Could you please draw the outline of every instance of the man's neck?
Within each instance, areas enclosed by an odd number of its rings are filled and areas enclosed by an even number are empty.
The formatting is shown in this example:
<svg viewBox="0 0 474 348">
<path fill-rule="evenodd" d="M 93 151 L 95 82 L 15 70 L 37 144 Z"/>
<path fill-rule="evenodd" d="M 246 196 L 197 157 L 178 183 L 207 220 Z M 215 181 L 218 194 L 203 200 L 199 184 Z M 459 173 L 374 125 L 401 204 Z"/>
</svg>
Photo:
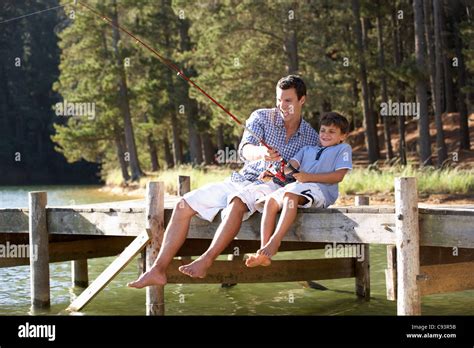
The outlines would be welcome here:
<svg viewBox="0 0 474 348">
<path fill-rule="evenodd" d="M 288 135 L 293 134 L 299 129 L 302 119 L 300 114 L 299 117 L 291 121 L 293 122 L 285 122 L 284 124 L 286 131 L 286 132 Z"/>
</svg>

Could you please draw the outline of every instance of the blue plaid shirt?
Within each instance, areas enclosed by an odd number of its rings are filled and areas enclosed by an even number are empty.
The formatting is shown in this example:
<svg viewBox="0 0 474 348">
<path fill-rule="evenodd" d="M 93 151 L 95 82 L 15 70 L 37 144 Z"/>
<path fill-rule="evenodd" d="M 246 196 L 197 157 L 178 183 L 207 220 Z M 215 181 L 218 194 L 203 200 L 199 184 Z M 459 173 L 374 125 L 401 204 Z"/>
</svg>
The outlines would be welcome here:
<svg viewBox="0 0 474 348">
<path fill-rule="evenodd" d="M 286 132 L 283 119 L 279 110 L 275 108 L 271 109 L 261 109 L 254 111 L 246 122 L 246 126 L 271 147 L 277 150 L 284 159 L 288 160 L 294 156 L 302 147 L 310 145 L 315 146 L 319 144 L 319 137 L 317 133 L 303 118 L 296 133 L 289 139 L 288 143 L 285 143 L 286 137 Z M 244 162 L 244 167 L 238 172 L 233 172 L 230 179 L 235 182 L 242 182 L 246 180 L 253 182 L 261 182 L 257 177 L 272 163 L 279 168 L 279 162 L 259 160 L 250 162 L 243 157 L 242 150 L 246 144 L 261 145 L 258 140 L 247 131 L 245 131 L 239 146 L 239 156 Z"/>
</svg>

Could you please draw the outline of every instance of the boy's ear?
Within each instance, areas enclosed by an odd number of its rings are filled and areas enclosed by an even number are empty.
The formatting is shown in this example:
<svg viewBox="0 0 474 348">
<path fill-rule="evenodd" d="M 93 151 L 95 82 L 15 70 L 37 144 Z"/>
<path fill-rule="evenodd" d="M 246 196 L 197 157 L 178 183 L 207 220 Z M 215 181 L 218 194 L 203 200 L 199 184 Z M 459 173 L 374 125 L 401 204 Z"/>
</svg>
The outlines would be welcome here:
<svg viewBox="0 0 474 348">
<path fill-rule="evenodd" d="M 306 97 L 304 96 L 303 95 L 299 101 L 300 105 L 303 105 L 305 102 Z"/>
</svg>

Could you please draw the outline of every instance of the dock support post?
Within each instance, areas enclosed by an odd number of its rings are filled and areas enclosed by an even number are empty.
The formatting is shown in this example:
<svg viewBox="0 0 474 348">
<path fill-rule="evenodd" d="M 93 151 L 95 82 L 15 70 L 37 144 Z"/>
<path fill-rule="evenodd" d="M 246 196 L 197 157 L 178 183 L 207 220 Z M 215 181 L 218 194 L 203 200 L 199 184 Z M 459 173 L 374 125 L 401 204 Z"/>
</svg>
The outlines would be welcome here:
<svg viewBox="0 0 474 348">
<path fill-rule="evenodd" d="M 397 315 L 421 315 L 421 302 L 417 278 L 420 272 L 419 237 L 418 202 L 417 185 L 416 178 L 412 177 L 395 178 L 395 226 L 397 257 Z"/>
<path fill-rule="evenodd" d="M 148 182 L 146 189 L 146 228 L 150 235 L 150 242 L 146 249 L 146 262 L 147 270 L 151 268 L 158 254 L 162 244 L 164 231 L 164 186 L 163 182 Z M 153 315 L 164 315 L 164 286 L 150 286 L 146 288 L 146 314 L 150 316 Z"/>
<path fill-rule="evenodd" d="M 186 193 L 190 192 L 191 183 L 191 179 L 190 176 L 185 176 L 179 175 L 178 178 L 178 188 L 177 193 L 179 197 L 183 197 Z M 181 256 L 181 258 L 182 262 L 186 264 L 191 262 L 192 259 L 191 256 Z"/>
<path fill-rule="evenodd" d="M 71 261 L 72 278 L 72 282 L 73 286 L 81 287 L 83 288 L 87 288 L 89 284 L 88 275 L 88 263 L 87 259 L 81 259 L 79 260 L 75 260 Z"/>
<path fill-rule="evenodd" d="M 182 197 L 185 194 L 189 192 L 190 192 L 191 183 L 191 179 L 189 176 L 185 176 L 179 175 L 178 178 L 178 193 L 177 191 L 178 196 Z"/>
<path fill-rule="evenodd" d="M 49 237 L 47 227 L 47 218 L 46 214 L 47 196 L 47 192 L 29 192 L 29 242 L 30 274 L 31 300 L 32 310 L 50 307 L 50 289 L 49 266 Z"/>
<path fill-rule="evenodd" d="M 369 302 L 370 298 L 370 244 L 362 244 L 364 259 L 362 260 L 355 260 L 355 285 L 356 295 L 360 298 L 362 298 Z M 355 206 L 369 205 L 369 196 L 356 196 L 355 201 Z"/>
</svg>

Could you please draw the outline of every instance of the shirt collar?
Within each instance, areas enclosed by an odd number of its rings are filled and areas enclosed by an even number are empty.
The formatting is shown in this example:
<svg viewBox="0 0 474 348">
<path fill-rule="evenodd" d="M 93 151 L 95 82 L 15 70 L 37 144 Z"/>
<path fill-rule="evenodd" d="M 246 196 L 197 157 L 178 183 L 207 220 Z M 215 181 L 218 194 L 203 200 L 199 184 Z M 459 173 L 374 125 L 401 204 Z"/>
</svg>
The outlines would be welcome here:
<svg viewBox="0 0 474 348">
<path fill-rule="evenodd" d="M 280 128 L 284 128 L 284 123 L 281 113 L 277 108 L 276 110 L 275 125 L 279 127 Z M 296 133 L 294 134 L 297 134 L 299 137 L 304 131 L 304 124 L 305 122 L 301 116 L 301 119 L 299 127 Z"/>
</svg>

